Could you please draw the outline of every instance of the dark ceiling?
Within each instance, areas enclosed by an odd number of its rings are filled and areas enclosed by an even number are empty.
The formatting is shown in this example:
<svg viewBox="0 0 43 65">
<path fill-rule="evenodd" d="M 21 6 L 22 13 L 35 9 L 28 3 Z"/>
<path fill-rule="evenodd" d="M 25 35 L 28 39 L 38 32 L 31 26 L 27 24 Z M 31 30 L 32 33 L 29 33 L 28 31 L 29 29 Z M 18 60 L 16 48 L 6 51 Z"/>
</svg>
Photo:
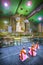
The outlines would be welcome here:
<svg viewBox="0 0 43 65">
<path fill-rule="evenodd" d="M 38 17 L 42 17 L 43 18 L 43 0 L 0 0 L 0 17 L 2 17 L 2 16 L 7 16 L 8 17 L 8 16 L 12 16 L 16 14 L 20 14 L 20 15 L 22 14 L 23 16 L 26 16 L 31 22 L 32 20 L 36 22 L 41 22 L 38 20 Z M 31 6 L 30 5 L 28 5 L 28 2 L 30 1 Z M 7 4 L 4 4 L 4 3 L 7 3 Z M 8 4 L 8 5 L 7 5 Z M 6 5 L 6 6 L 5 6 Z"/>
</svg>

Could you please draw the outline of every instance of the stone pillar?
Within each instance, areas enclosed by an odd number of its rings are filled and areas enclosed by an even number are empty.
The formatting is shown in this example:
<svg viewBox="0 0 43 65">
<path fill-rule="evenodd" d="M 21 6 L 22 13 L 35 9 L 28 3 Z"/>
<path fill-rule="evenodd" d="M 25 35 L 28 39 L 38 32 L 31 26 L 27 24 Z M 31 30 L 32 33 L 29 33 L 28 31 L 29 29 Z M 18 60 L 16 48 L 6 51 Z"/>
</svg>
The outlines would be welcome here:
<svg viewBox="0 0 43 65">
<path fill-rule="evenodd" d="M 42 24 L 42 33 L 43 31 L 43 22 Z"/>
<path fill-rule="evenodd" d="M 38 28 L 38 32 L 42 32 L 42 27 L 41 23 L 39 23 Z"/>
</svg>

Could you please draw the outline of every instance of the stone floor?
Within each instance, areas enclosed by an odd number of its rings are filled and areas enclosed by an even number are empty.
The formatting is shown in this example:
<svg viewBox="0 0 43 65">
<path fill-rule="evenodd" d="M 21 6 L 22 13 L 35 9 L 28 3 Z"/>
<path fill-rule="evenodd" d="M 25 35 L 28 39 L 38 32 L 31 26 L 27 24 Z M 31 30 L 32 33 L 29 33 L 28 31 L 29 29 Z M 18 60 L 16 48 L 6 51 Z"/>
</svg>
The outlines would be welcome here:
<svg viewBox="0 0 43 65">
<path fill-rule="evenodd" d="M 37 56 L 35 57 L 28 56 L 31 57 L 23 62 L 22 63 L 19 58 L 19 54 L 20 50 L 24 47 L 22 46 L 25 46 L 28 54 L 28 47 L 31 46 L 31 43 L 25 43 L 27 44 L 23 44 L 18 46 L 9 47 L 5 48 L 0 48 L 0 65 L 43 65 L 43 46 L 41 44 L 40 46 L 40 50 L 37 50 Z"/>
</svg>

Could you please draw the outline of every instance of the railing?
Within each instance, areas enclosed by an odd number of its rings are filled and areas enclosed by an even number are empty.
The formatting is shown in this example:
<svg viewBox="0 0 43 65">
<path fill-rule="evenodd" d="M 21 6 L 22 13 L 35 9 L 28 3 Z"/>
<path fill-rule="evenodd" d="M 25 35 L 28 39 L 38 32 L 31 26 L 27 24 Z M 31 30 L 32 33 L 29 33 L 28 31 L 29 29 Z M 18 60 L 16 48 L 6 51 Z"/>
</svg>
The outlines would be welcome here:
<svg viewBox="0 0 43 65">
<path fill-rule="evenodd" d="M 3 43 L 4 42 L 4 40 L 1 41 L 0 39 L 0 41 L 1 43 L 0 43 L 0 46 L 2 45 L 2 46 L 5 46 L 6 47 L 6 46 L 21 45 L 21 42 L 22 44 L 27 42 L 37 42 L 37 41 L 43 44 L 43 32 L 41 33 L 40 32 L 37 32 L 37 33 L 26 33 L 24 32 L 24 33 L 9 33 L 5 35 L 2 34 L 2 36 L 0 35 L 0 38 L 2 37 L 2 38 L 5 38 L 6 40 L 9 40 L 9 42 L 6 43 L 7 42 Z M 12 41 L 9 40 L 9 39 L 12 39 Z M 2 42 L 3 41 L 3 42 Z"/>
<path fill-rule="evenodd" d="M 4 37 L 4 36 L 8 37 L 6 36 L 10 37 L 8 36 L 13 37 L 20 37 L 24 36 L 32 38 L 37 37 L 42 37 L 43 39 L 43 32 L 32 33 L 26 32 L 19 32 L 21 33 L 15 32 L 17 33 L 0 33 L 0 38 L 1 36 Z"/>
</svg>

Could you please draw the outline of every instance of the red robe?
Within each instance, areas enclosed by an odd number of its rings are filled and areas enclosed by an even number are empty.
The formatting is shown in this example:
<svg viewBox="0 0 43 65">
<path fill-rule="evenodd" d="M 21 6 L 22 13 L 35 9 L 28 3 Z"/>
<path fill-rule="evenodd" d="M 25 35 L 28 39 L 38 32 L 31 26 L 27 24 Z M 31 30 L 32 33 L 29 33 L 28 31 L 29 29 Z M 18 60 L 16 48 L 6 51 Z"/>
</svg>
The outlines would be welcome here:
<svg viewBox="0 0 43 65">
<path fill-rule="evenodd" d="M 36 43 L 35 46 L 36 49 L 39 49 L 39 44 Z"/>
<path fill-rule="evenodd" d="M 30 48 L 29 54 L 32 56 L 36 56 L 36 50 L 34 46 Z"/>
<path fill-rule="evenodd" d="M 26 53 L 26 50 L 22 49 L 19 56 L 20 56 L 20 60 L 23 61 L 27 59 L 28 57 Z"/>
</svg>

